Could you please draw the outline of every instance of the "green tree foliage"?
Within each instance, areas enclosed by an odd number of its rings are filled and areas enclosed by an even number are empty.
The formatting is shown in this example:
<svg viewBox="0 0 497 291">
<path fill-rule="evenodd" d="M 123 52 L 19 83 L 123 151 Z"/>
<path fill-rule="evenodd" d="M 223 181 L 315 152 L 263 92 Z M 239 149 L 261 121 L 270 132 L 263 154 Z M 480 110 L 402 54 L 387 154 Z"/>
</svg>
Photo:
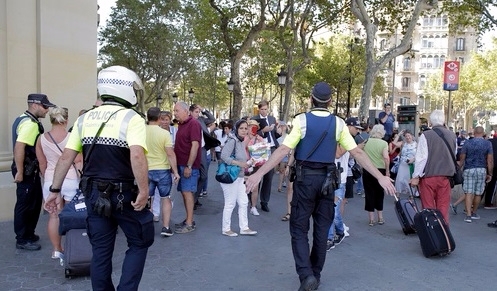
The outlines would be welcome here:
<svg viewBox="0 0 497 291">
<path fill-rule="evenodd" d="M 464 127 L 467 129 L 472 126 L 475 113 L 488 113 L 497 110 L 497 104 L 496 100 L 497 92 L 497 81 L 494 76 L 497 74 L 497 49 L 493 49 L 482 53 L 473 53 L 469 62 L 461 65 L 459 90 L 453 92 L 451 96 L 452 109 L 450 123 L 456 115 L 464 116 L 465 122 Z M 443 74 L 441 70 L 439 73 L 431 75 L 428 79 L 428 85 L 424 93 L 432 100 L 434 106 L 430 109 L 444 109 L 447 113 L 448 92 L 443 91 Z"/>
<path fill-rule="evenodd" d="M 183 25 L 182 13 L 183 9 L 178 0 L 117 0 L 116 5 L 110 16 L 110 20 L 104 28 L 99 32 L 99 41 L 101 46 L 99 58 L 104 67 L 112 65 L 123 65 L 137 72 L 144 82 L 147 88 L 147 93 L 144 99 L 139 101 L 139 109 L 143 111 L 147 102 L 155 104 L 155 100 L 159 94 L 167 92 L 170 82 L 177 82 L 180 78 L 182 73 L 188 70 L 191 66 L 193 56 L 196 51 L 192 38 L 186 36 L 191 35 L 188 26 Z"/>
<path fill-rule="evenodd" d="M 457 31 L 466 27 L 473 27 L 477 28 L 477 31 L 481 33 L 494 29 L 497 25 L 496 13 L 497 9 L 497 0 L 447 0 L 443 2 L 443 12 L 448 12 L 450 27 L 452 31 Z"/>
<path fill-rule="evenodd" d="M 368 111 L 372 93 L 374 81 L 380 70 L 384 68 L 392 59 L 407 52 L 411 49 L 412 35 L 420 16 L 423 12 L 437 7 L 439 1 L 433 0 L 401 0 L 397 1 L 365 0 L 351 0 L 351 10 L 353 14 L 361 23 L 364 28 L 366 36 L 366 58 L 367 64 L 359 114 L 362 118 L 368 116 Z M 395 37 L 395 41 L 390 48 L 383 52 L 379 53 L 375 50 L 375 40 L 378 32 L 384 32 L 391 36 L 400 34 L 400 37 Z"/>
<path fill-rule="evenodd" d="M 345 116 L 347 107 L 349 93 L 350 91 L 350 107 L 354 107 L 359 103 L 361 95 L 361 90 L 365 77 L 364 70 L 366 66 L 365 49 L 362 40 L 356 37 L 351 37 L 340 35 L 336 35 L 330 38 L 328 42 L 317 46 L 317 56 L 312 63 L 312 74 L 309 75 L 308 81 L 309 87 L 322 79 L 332 85 L 336 91 L 335 99 L 333 103 L 336 113 Z M 377 77 L 373 87 L 373 95 L 382 95 L 386 90 L 383 84 L 383 78 Z"/>
<path fill-rule="evenodd" d="M 273 28 L 285 56 L 284 67 L 286 71 L 286 80 L 283 101 L 280 110 L 280 119 L 285 120 L 288 118 L 289 107 L 294 85 L 294 77 L 309 66 L 313 58 L 315 44 L 313 35 L 326 27 L 336 27 L 344 17 L 347 4 L 343 2 L 331 1 L 301 0 L 291 0 L 286 2 L 286 6 L 281 11 L 283 17 L 275 17 L 282 20 L 281 25 Z"/>
<path fill-rule="evenodd" d="M 228 1 L 226 0 L 202 0 L 198 1 L 189 1 L 187 5 L 189 10 L 194 13 L 190 14 L 189 21 L 192 25 L 195 38 L 199 41 L 203 50 L 214 53 L 217 56 L 223 57 L 229 61 L 231 78 L 234 83 L 233 117 L 239 117 L 241 112 L 243 95 L 240 78 L 240 74 L 242 58 L 252 46 L 254 41 L 266 27 L 266 14 L 269 10 L 267 0 Z"/>
</svg>

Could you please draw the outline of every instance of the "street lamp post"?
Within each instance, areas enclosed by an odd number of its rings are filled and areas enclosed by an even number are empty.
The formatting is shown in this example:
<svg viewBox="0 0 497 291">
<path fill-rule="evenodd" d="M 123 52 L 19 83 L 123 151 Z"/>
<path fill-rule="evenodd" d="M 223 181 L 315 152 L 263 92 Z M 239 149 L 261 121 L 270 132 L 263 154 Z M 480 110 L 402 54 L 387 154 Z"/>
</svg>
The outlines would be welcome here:
<svg viewBox="0 0 497 291">
<path fill-rule="evenodd" d="M 156 107 L 160 108 L 161 105 L 163 101 L 162 93 L 161 92 L 159 93 L 158 94 L 156 101 Z"/>
<path fill-rule="evenodd" d="M 173 93 L 172 98 L 172 99 L 174 105 L 178 100 L 178 95 L 175 91 L 175 93 Z"/>
<path fill-rule="evenodd" d="M 191 89 L 188 91 L 189 101 L 190 99 L 190 105 L 192 105 L 193 104 L 193 100 L 194 96 L 195 93 L 193 88 L 189 88 Z"/>
<path fill-rule="evenodd" d="M 232 95 L 234 88 L 234 83 L 231 77 L 230 79 L 227 83 L 227 88 L 230 94 L 229 114 L 229 118 L 231 121 L 232 115 Z"/>
<path fill-rule="evenodd" d="M 279 119 L 282 120 L 283 120 L 283 104 L 282 106 L 283 88 L 285 87 L 287 75 L 287 71 L 286 73 L 283 66 L 277 74 L 278 78 L 278 83 L 280 87 L 280 94 L 279 113 Z"/>
</svg>

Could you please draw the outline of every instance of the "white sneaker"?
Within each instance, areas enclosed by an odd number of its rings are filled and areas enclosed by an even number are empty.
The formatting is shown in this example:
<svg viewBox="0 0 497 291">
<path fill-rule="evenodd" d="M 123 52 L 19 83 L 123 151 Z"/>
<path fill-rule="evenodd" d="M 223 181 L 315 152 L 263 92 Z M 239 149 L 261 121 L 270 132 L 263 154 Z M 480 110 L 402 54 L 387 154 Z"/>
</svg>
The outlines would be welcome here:
<svg viewBox="0 0 497 291">
<path fill-rule="evenodd" d="M 349 227 L 344 224 L 343 225 L 344 229 L 344 233 L 345 237 L 349 237 L 350 235 L 348 231 L 349 229 Z"/>
<path fill-rule="evenodd" d="M 222 234 L 226 236 L 233 237 L 237 237 L 238 235 L 237 233 L 230 230 L 228 231 L 223 231 Z"/>
<path fill-rule="evenodd" d="M 250 229 L 244 229 L 246 230 L 241 230 L 240 233 L 240 235 L 256 235 L 257 233 L 258 232 Z"/>
<path fill-rule="evenodd" d="M 256 207 L 252 207 L 250 211 L 251 214 L 255 216 L 259 216 L 260 215 Z"/>
</svg>

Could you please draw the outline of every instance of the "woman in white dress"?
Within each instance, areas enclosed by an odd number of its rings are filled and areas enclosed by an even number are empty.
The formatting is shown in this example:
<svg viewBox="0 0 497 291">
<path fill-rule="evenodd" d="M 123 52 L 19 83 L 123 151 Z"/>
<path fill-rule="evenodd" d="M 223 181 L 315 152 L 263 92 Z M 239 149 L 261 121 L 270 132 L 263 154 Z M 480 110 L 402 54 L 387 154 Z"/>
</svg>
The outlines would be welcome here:
<svg viewBox="0 0 497 291">
<path fill-rule="evenodd" d="M 395 182 L 396 191 L 401 194 L 411 195 L 411 191 L 409 181 L 411 178 L 411 168 L 413 169 L 414 165 L 417 143 L 414 139 L 413 134 L 408 130 L 403 130 L 398 134 L 403 137 L 403 141 L 392 141 L 401 148 L 400 154 L 400 162 Z"/>
</svg>

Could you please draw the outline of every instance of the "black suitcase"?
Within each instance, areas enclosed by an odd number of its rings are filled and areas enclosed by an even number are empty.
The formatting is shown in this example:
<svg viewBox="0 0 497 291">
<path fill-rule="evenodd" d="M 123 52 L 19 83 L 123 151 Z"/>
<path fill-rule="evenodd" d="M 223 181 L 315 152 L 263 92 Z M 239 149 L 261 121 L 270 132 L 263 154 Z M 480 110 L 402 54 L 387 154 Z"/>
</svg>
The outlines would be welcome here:
<svg viewBox="0 0 497 291">
<path fill-rule="evenodd" d="M 440 211 L 436 209 L 423 209 L 422 211 L 417 213 L 414 217 L 415 226 L 420 242 L 424 257 L 441 256 L 449 255 L 456 247 L 453 237 Z"/>
<path fill-rule="evenodd" d="M 64 265 L 65 269 L 65 277 L 68 278 L 76 276 L 88 276 L 90 273 L 90 267 L 92 256 L 92 247 L 89 240 L 86 229 L 72 229 L 67 231 L 65 237 Z"/>
<path fill-rule="evenodd" d="M 400 223 L 403 231 L 405 235 L 416 233 L 416 230 L 414 222 L 414 216 L 418 211 L 415 203 L 409 199 L 403 198 L 398 198 L 395 194 L 394 196 L 396 200 L 395 205 L 395 212 Z"/>
</svg>

